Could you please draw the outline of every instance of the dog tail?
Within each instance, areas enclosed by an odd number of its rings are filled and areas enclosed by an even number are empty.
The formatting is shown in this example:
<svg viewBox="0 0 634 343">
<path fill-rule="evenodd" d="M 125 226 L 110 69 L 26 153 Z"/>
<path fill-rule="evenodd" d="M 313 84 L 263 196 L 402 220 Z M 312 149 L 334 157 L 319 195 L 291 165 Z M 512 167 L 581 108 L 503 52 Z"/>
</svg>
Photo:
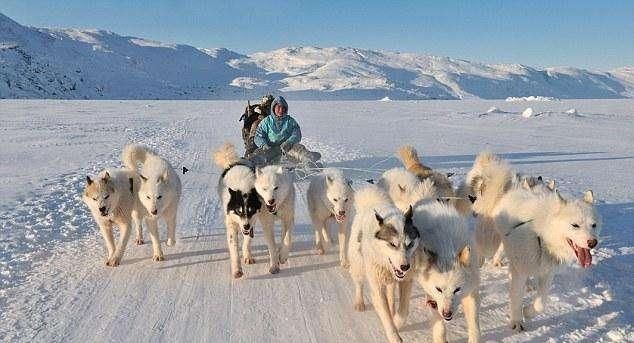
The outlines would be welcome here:
<svg viewBox="0 0 634 343">
<path fill-rule="evenodd" d="M 154 153 L 150 149 L 145 146 L 141 144 L 135 143 L 126 145 L 123 149 L 121 158 L 125 167 L 132 170 L 137 170 L 137 163 L 144 164 L 146 160 L 148 155 L 153 155 Z"/>
<path fill-rule="evenodd" d="M 397 151 L 397 156 L 403 164 L 406 169 L 414 174 L 420 179 L 428 177 L 431 173 L 432 169 L 422 164 L 420 160 L 417 152 L 413 146 L 409 145 L 405 145 L 400 147 Z"/>
<path fill-rule="evenodd" d="M 490 152 L 483 152 L 476 158 L 475 165 L 479 166 L 480 176 L 482 179 L 482 193 L 478 196 L 483 198 L 485 206 L 484 210 L 488 213 L 493 210 L 494 207 L 502 197 L 511 187 L 514 174 L 507 162 Z"/>
<path fill-rule="evenodd" d="M 212 157 L 215 164 L 221 168 L 226 169 L 239 162 L 240 158 L 237 153 L 234 144 L 226 143 L 212 153 Z"/>
</svg>

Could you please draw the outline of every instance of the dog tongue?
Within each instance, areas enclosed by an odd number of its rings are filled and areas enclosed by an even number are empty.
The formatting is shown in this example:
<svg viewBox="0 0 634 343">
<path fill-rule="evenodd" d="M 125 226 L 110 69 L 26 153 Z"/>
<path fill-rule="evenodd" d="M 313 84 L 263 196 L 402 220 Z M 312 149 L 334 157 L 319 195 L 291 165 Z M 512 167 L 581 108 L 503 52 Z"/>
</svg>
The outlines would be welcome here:
<svg viewBox="0 0 634 343">
<path fill-rule="evenodd" d="M 579 248 L 577 251 L 577 257 L 580 264 L 583 268 L 589 268 L 592 262 L 592 256 L 590 253 L 590 249 L 584 248 Z"/>
</svg>

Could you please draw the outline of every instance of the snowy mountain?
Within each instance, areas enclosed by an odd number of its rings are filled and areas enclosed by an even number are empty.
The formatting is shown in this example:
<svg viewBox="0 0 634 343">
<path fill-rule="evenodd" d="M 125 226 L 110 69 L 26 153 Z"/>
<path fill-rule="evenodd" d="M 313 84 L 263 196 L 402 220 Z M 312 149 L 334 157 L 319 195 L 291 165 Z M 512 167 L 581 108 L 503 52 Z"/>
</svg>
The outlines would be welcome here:
<svg viewBox="0 0 634 343">
<path fill-rule="evenodd" d="M 283 93 L 296 99 L 418 99 L 458 99 L 469 98 L 500 99 L 535 95 L 562 98 L 621 98 L 634 96 L 634 67 L 624 67 L 608 73 L 567 67 L 539 69 L 515 64 L 490 65 L 449 58 L 418 54 L 343 48 L 297 47 L 244 55 L 225 49 L 200 49 L 187 45 L 163 43 L 140 38 L 125 36 L 102 30 L 48 29 L 25 27 L 0 13 L 0 98 L 121 99 L 239 99 L 257 96 L 268 92 Z"/>
</svg>

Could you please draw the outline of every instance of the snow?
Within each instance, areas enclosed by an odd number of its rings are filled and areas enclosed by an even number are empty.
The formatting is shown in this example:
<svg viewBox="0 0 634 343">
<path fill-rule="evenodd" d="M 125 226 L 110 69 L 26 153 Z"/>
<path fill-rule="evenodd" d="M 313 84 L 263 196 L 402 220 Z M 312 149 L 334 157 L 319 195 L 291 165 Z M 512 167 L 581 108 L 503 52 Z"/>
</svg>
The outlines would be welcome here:
<svg viewBox="0 0 634 343">
<path fill-rule="evenodd" d="M 389 97 L 385 96 L 387 97 L 384 97 L 378 100 L 378 101 L 383 102 L 387 102 L 392 101 Z"/>
<path fill-rule="evenodd" d="M 521 113 L 522 117 L 527 118 L 533 117 L 535 114 L 534 110 L 530 107 L 528 107 Z"/>
<path fill-rule="evenodd" d="M 298 199 L 293 253 L 279 275 L 268 275 L 265 244 L 259 227 L 253 245 L 257 264 L 244 267 L 245 279 L 233 280 L 230 276 L 222 216 L 215 189 L 219 171 L 212 166 L 208 152 L 228 140 L 241 146 L 238 118 L 246 104 L 242 101 L 38 101 L 6 100 L 0 102 L 0 161 L 0 285 L 0 342 L 95 341 L 208 341 L 385 342 L 382 326 L 372 309 L 360 314 L 352 309 L 353 286 L 347 273 L 338 267 L 337 251 L 317 257 L 312 250 L 313 235 L 304 200 Z M 507 326 L 508 268 L 483 267 L 481 278 L 481 319 L 483 342 L 564 341 L 568 342 L 633 341 L 631 308 L 634 289 L 630 271 L 634 255 L 634 195 L 629 187 L 633 168 L 634 100 L 583 100 L 531 103 L 534 112 L 560 114 L 573 107 L 586 116 L 542 115 L 524 121 L 519 115 L 483 116 L 479 115 L 493 106 L 518 115 L 526 104 L 501 101 L 464 101 L 374 102 L 290 102 L 291 111 L 302 126 L 305 145 L 321 152 L 328 166 L 383 170 L 400 164 L 392 157 L 397 147 L 408 142 L 416 147 L 425 162 L 442 171 L 455 173 L 454 182 L 463 180 L 478 151 L 488 149 L 501 154 L 522 172 L 556 179 L 565 196 L 580 196 L 587 187 L 594 191 L 604 223 L 601 243 L 594 252 L 596 265 L 589 270 L 564 266 L 556 277 L 545 312 L 529 324 L 525 333 L 513 334 Z M 103 266 L 104 245 L 95 223 L 80 199 L 86 174 L 92 175 L 106 166 L 118 166 L 121 147 L 128 141 L 143 142 L 163 154 L 178 168 L 186 165 L 191 171 L 181 177 L 184 187 L 177 231 L 177 246 L 165 248 L 166 262 L 151 262 L 151 245 L 129 246 L 121 266 L 115 269 Z M 402 333 L 405 341 L 430 342 L 429 316 L 420 287 L 414 287 L 411 316 Z M 449 342 L 464 341 L 467 333 L 461 313 L 449 325 Z M 349 171 L 348 175 L 358 183 L 377 174 Z M 307 180 L 296 184 L 301 195 L 305 195 Z"/>
<path fill-rule="evenodd" d="M 634 97 L 634 67 L 627 66 L 610 71 L 596 71 L 567 67 L 542 69 L 518 64 L 487 64 L 433 55 L 338 47 L 289 47 L 246 55 L 223 48 L 198 48 L 182 44 L 168 44 L 138 37 L 131 37 L 104 30 L 60 29 L 35 28 L 23 26 L 0 13 L 0 93 L 0 98 L 96 99 L 241 99 L 246 96 L 258 97 L 267 92 L 282 93 L 290 99 L 321 100 L 375 100 L 385 96 L 395 100 L 443 99 L 518 99 L 513 101 L 539 101 L 578 98 L 619 98 Z"/>
<path fill-rule="evenodd" d="M 516 102 L 535 101 L 558 101 L 559 99 L 551 97 L 537 96 L 530 96 L 526 97 L 507 97 L 505 101 L 510 102 Z"/>
</svg>

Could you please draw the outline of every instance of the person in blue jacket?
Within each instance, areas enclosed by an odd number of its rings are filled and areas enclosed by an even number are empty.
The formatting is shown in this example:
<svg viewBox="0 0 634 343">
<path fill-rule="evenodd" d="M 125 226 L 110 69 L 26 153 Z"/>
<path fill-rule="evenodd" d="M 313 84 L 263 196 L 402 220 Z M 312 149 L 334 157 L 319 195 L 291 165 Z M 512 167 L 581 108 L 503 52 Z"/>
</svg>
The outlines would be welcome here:
<svg viewBox="0 0 634 343">
<path fill-rule="evenodd" d="M 254 160 L 265 163 L 275 162 L 284 154 L 300 162 L 316 162 L 322 156 L 318 153 L 309 151 L 300 143 L 302 136 L 300 127 L 296 120 L 288 114 L 288 105 L 286 101 L 282 96 L 278 96 L 272 101 L 270 109 L 271 113 L 259 123 L 255 134 L 254 141 L 257 148 L 252 155 Z"/>
</svg>

